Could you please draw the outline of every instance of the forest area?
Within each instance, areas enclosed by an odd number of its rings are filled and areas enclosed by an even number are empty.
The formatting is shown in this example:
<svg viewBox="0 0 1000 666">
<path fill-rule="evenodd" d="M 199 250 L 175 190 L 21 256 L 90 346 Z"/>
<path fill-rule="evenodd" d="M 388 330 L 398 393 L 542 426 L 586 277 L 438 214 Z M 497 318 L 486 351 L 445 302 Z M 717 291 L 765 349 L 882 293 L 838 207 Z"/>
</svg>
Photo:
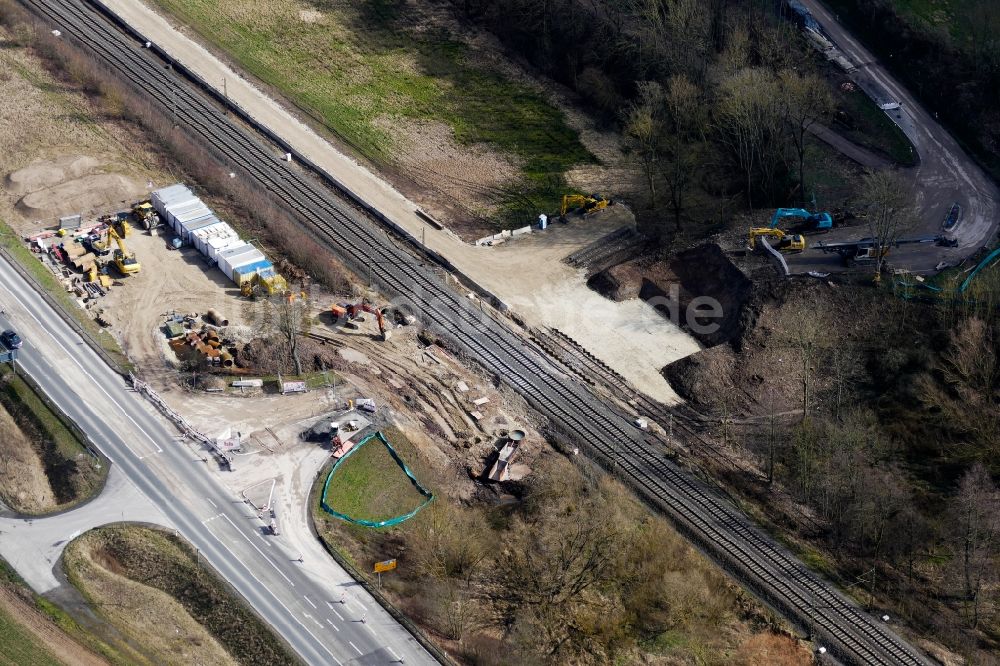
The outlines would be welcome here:
<svg viewBox="0 0 1000 666">
<path fill-rule="evenodd" d="M 682 395 L 712 413 L 743 418 L 741 425 L 723 425 L 717 434 L 729 447 L 754 459 L 754 473 L 731 473 L 726 482 L 759 502 L 777 530 L 793 534 L 804 559 L 839 582 L 872 612 L 885 612 L 974 664 L 996 664 L 1000 651 L 1000 501 L 997 444 L 1000 440 L 1000 283 L 995 270 L 962 300 L 943 299 L 928 303 L 891 289 L 783 290 L 742 338 L 679 362 Z M 459 12 L 501 37 L 506 47 L 579 95 L 609 125 L 620 127 L 643 182 L 644 197 L 635 206 L 640 226 L 660 236 L 665 248 L 676 235 L 706 235 L 748 210 L 809 202 L 811 170 L 806 144 L 811 125 L 831 123 L 836 92 L 792 22 L 783 19 L 781 2 L 721 0 L 582 1 L 452 0 Z M 936 3 L 932 22 L 914 15 L 911 2 L 884 0 L 834 0 L 830 2 L 875 52 L 896 66 L 897 73 L 996 175 L 1000 161 L 1000 3 L 978 0 Z M 857 180 L 854 195 L 871 205 L 876 176 Z M 904 212 L 903 189 L 888 187 L 885 193 Z"/>
<path fill-rule="evenodd" d="M 742 210 L 804 202 L 808 198 L 810 177 L 807 150 L 810 126 L 828 121 L 836 108 L 830 84 L 817 70 L 819 65 L 795 24 L 781 17 L 781 4 L 773 1 L 697 0 L 660 0 L 649 2 L 582 2 L 578 0 L 555 0 L 539 3 L 522 0 L 454 0 L 457 7 L 466 16 L 500 37 L 507 47 L 547 75 L 576 91 L 594 113 L 623 132 L 627 150 L 643 176 L 642 198 L 634 203 L 639 223 L 651 235 L 670 236 L 685 230 L 717 229 Z"/>
</svg>

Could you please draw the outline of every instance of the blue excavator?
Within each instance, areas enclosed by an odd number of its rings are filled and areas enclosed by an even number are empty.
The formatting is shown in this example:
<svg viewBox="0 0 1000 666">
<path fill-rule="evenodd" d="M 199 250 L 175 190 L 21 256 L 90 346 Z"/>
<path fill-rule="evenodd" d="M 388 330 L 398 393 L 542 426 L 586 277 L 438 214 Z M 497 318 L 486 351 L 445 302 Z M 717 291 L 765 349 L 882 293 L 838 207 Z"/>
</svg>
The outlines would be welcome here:
<svg viewBox="0 0 1000 666">
<path fill-rule="evenodd" d="M 802 208 L 778 208 L 772 217 L 770 228 L 776 229 L 781 221 L 788 218 L 796 218 L 802 221 L 789 227 L 788 231 L 797 233 L 824 232 L 833 228 L 833 216 L 828 212 L 820 212 L 812 213 Z"/>
</svg>

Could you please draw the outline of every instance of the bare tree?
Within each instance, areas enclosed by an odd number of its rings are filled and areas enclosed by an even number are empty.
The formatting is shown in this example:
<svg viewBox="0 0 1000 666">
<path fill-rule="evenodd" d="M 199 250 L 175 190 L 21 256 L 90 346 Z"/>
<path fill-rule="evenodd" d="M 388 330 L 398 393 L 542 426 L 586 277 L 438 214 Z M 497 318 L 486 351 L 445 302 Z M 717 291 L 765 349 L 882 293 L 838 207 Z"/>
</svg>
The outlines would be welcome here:
<svg viewBox="0 0 1000 666">
<path fill-rule="evenodd" d="M 782 125 L 780 94 L 776 79 L 770 71 L 760 68 L 744 68 L 722 82 L 720 88 L 721 96 L 717 107 L 716 120 L 720 137 L 736 159 L 744 175 L 748 207 L 753 209 L 754 174 L 758 175 L 760 185 L 766 190 L 771 190 L 775 172 L 780 156 L 775 154 L 776 148 L 780 150 L 778 139 Z"/>
<path fill-rule="evenodd" d="M 656 164 L 660 154 L 660 143 L 663 135 L 662 116 L 663 94 L 661 86 L 654 82 L 639 82 L 639 99 L 629 106 L 625 114 L 624 132 L 626 141 L 626 149 L 637 158 L 642 167 L 647 187 L 651 208 L 656 206 L 656 187 L 655 182 Z"/>
<path fill-rule="evenodd" d="M 869 170 L 865 175 L 861 195 L 868 209 L 868 225 L 873 244 L 876 280 L 881 276 L 886 256 L 905 231 L 912 228 L 914 222 L 909 207 L 912 198 L 910 185 L 895 172 L 887 170 L 875 171 Z"/>
<path fill-rule="evenodd" d="M 784 70 L 779 75 L 783 113 L 797 158 L 800 197 L 805 200 L 806 192 L 804 164 L 807 138 L 811 128 L 832 113 L 834 106 L 833 98 L 825 81 L 814 74 L 801 75 L 793 70 Z"/>
<path fill-rule="evenodd" d="M 274 319 L 277 331 L 284 337 L 288 345 L 289 354 L 294 365 L 295 373 L 300 376 L 303 374 L 303 368 L 299 354 L 299 336 L 307 330 L 310 324 L 311 306 L 310 302 L 303 291 L 301 297 L 291 294 L 280 297 L 274 310 Z"/>
<path fill-rule="evenodd" d="M 1000 494 L 983 465 L 978 463 L 967 471 L 960 481 L 958 493 L 953 501 L 951 513 L 954 530 L 954 542 L 959 560 L 960 582 L 964 600 L 967 620 L 972 628 L 977 628 L 982 618 L 984 588 L 992 584 L 997 576 L 995 560 L 1000 552 Z"/>
</svg>

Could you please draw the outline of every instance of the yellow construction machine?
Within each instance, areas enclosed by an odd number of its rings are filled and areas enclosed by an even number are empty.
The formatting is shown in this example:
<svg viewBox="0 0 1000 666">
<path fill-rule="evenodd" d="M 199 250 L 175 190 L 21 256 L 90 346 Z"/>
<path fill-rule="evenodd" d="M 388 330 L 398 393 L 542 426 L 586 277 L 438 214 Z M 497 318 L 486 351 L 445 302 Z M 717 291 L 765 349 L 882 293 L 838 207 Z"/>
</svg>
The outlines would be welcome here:
<svg viewBox="0 0 1000 666">
<path fill-rule="evenodd" d="M 288 292 L 288 288 L 286 280 L 272 270 L 267 273 L 259 273 L 255 274 L 248 280 L 241 284 L 241 295 L 245 297 L 252 298 L 260 296 L 267 296 L 282 295 Z"/>
<path fill-rule="evenodd" d="M 561 216 L 565 216 L 567 212 L 576 212 L 583 215 L 606 208 L 613 201 L 598 194 L 594 194 L 589 196 L 573 194 L 563 195 L 560 213 Z"/>
<path fill-rule="evenodd" d="M 106 244 L 109 244 L 112 238 L 116 241 L 118 248 L 112 253 L 112 259 L 116 267 L 123 276 L 131 275 L 139 272 L 141 267 L 133 252 L 129 251 L 122 237 L 112 224 L 108 229 L 108 239 Z M 127 226 L 127 221 L 122 223 Z"/>
<path fill-rule="evenodd" d="M 160 216 L 153 207 L 150 201 L 147 200 L 136 204 L 132 209 L 131 213 L 134 219 L 139 223 L 148 231 L 158 226 L 161 222 Z"/>
<path fill-rule="evenodd" d="M 776 249 L 783 252 L 800 252 L 806 249 L 806 242 L 804 237 L 800 234 L 790 234 L 782 230 L 778 229 L 758 227 L 759 228 L 751 228 L 749 234 L 749 246 L 752 250 L 757 248 L 757 239 L 761 237 L 771 237 L 777 239 Z"/>
</svg>

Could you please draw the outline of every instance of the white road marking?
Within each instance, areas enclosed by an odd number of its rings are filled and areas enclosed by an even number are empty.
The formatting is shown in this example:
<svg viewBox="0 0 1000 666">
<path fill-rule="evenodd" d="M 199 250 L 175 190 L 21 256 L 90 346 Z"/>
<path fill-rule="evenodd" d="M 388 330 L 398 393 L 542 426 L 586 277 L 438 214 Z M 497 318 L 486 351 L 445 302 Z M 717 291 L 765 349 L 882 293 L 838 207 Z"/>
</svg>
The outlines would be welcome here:
<svg viewBox="0 0 1000 666">
<path fill-rule="evenodd" d="M 219 544 L 229 552 L 233 557 L 237 561 L 243 566 L 246 571 L 258 584 L 263 589 L 264 589 L 277 601 L 290 617 L 306 631 L 320 647 L 330 655 L 339 666 L 343 666 L 342 662 L 304 625 L 276 595 L 257 578 L 249 567 L 213 532 L 209 528 L 209 531 Z"/>
<path fill-rule="evenodd" d="M 228 521 L 247 542 L 292 586 L 294 587 L 294 583 L 277 567 L 272 560 L 263 553 L 235 524 L 229 517 L 224 515 L 223 517 Z"/>
<path fill-rule="evenodd" d="M 323 625 L 317 620 L 314 617 L 307 613 L 303 613 L 303 615 L 311 620 L 316 623 L 318 627 L 322 629 Z"/>
<path fill-rule="evenodd" d="M 153 439 L 103 387 L 102 383 L 97 380 L 80 364 L 75 355 L 69 352 L 63 345 L 35 315 L 13 291 L 5 285 L 6 289 L 25 311 L 49 336 L 55 343 L 71 360 L 93 383 L 122 413 L 150 442 L 155 448 L 157 453 L 162 453 L 162 449 Z M 143 456 L 138 456 L 132 448 L 122 440 L 126 447 L 141 460 Z"/>
<path fill-rule="evenodd" d="M 339 620 L 344 621 L 344 619 L 331 605 L 330 609 L 338 618 Z"/>
<path fill-rule="evenodd" d="M 334 630 L 339 632 L 341 630 L 328 618 L 327 617 L 326 621 Z"/>
<path fill-rule="evenodd" d="M 303 597 L 306 601 L 308 603 L 315 609 L 318 607 L 310 600 L 308 596 L 304 595 L 303 596 Z"/>
<path fill-rule="evenodd" d="M 357 651 L 359 655 L 363 655 L 363 653 L 353 642 L 349 641 L 347 642 Z"/>
<path fill-rule="evenodd" d="M 218 509 L 218 507 L 211 498 L 206 497 L 206 499 L 213 507 L 214 508 Z"/>
<path fill-rule="evenodd" d="M 219 513 L 209 517 L 201 521 L 203 525 L 208 525 L 206 524 L 222 516 L 224 514 Z"/>
</svg>

